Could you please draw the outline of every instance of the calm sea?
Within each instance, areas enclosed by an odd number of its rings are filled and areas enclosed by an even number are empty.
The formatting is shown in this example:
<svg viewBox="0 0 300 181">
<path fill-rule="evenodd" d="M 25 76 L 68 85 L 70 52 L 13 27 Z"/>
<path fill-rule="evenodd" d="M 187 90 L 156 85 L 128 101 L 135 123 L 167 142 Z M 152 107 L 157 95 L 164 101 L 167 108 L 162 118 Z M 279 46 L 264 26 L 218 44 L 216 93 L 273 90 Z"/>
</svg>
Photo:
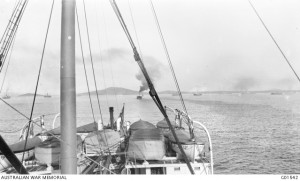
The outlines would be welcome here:
<svg viewBox="0 0 300 181">
<path fill-rule="evenodd" d="M 185 101 L 188 111 L 192 118 L 201 122 L 209 129 L 212 138 L 215 168 L 215 174 L 300 174 L 300 94 L 280 95 L 258 94 L 242 94 L 244 95 L 232 94 L 223 95 L 209 94 L 200 96 L 184 95 Z M 162 116 L 151 99 L 147 96 L 141 101 L 137 100 L 135 96 L 101 96 L 100 99 L 103 121 L 107 123 L 109 118 L 108 107 L 112 105 L 115 109 L 115 118 L 119 113 L 124 102 L 125 104 L 125 118 L 127 121 L 134 122 L 141 119 L 155 123 L 163 119 Z M 26 123 L 26 119 L 0 101 L 0 128 L 1 134 L 9 143 L 13 143 L 17 141 L 19 136 L 19 132 L 14 132 L 21 128 Z M 45 115 L 46 128 L 51 129 L 54 115 L 59 112 L 59 97 L 53 96 L 50 98 L 38 97 L 34 109 L 34 117 L 41 115 Z M 91 108 L 88 96 L 79 96 L 77 99 L 77 126 L 94 121 L 91 112 Z M 29 117 L 32 105 L 32 97 L 13 97 L 7 100 L 14 107 Z M 174 108 L 182 108 L 180 102 L 176 96 L 166 95 L 162 95 L 162 100 L 164 104 Z M 93 96 L 93 107 L 95 114 L 96 120 L 100 120 L 100 114 L 96 99 Z M 59 125 L 59 121 L 57 121 L 55 126 Z"/>
</svg>

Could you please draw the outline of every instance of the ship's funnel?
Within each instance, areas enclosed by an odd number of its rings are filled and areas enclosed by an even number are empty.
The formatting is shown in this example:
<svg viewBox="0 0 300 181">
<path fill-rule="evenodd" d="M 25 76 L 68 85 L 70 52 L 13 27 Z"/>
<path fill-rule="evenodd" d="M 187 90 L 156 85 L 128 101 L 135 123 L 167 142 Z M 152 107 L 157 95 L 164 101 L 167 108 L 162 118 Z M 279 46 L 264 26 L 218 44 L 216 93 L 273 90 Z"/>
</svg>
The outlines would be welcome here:
<svg viewBox="0 0 300 181">
<path fill-rule="evenodd" d="M 113 116 L 114 108 L 113 107 L 109 107 L 110 117 L 110 123 L 111 129 L 114 129 L 114 114 Z"/>
</svg>

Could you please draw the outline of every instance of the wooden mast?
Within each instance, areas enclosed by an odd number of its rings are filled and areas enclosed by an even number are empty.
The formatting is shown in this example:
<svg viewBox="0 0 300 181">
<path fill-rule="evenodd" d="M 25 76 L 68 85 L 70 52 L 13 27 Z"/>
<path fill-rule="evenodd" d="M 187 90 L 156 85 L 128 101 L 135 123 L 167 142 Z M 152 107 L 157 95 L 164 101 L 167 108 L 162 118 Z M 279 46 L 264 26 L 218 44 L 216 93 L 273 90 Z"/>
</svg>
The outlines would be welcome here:
<svg viewBox="0 0 300 181">
<path fill-rule="evenodd" d="M 76 140 L 76 100 L 75 77 L 75 4 L 76 4 L 75 0 L 62 0 L 62 6 L 61 29 L 61 53 L 60 86 L 61 88 L 60 92 L 60 96 L 61 128 L 61 154 L 60 158 L 61 168 L 61 174 L 75 174 L 77 173 Z"/>
</svg>

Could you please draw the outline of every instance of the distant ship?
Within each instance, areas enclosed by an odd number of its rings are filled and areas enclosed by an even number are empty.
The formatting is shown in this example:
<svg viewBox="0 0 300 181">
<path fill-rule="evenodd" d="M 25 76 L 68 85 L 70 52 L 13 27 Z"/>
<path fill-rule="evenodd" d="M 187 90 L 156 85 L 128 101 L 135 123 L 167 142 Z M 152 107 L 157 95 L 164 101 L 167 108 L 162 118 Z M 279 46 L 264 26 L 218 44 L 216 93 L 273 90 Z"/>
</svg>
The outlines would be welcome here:
<svg viewBox="0 0 300 181">
<path fill-rule="evenodd" d="M 203 94 L 198 92 L 197 93 L 193 93 L 194 96 L 201 96 Z"/>
<path fill-rule="evenodd" d="M 274 95 L 283 95 L 283 93 L 281 92 L 272 92 L 269 94 Z"/>
<path fill-rule="evenodd" d="M 139 92 L 139 94 L 136 98 L 136 99 L 141 100 L 142 100 L 143 97 L 143 93 L 141 92 Z"/>
<path fill-rule="evenodd" d="M 44 98 L 52 98 L 50 97 L 52 96 L 47 93 L 48 94 L 44 95 Z"/>
<path fill-rule="evenodd" d="M 6 95 L 1 98 L 5 99 L 10 99 L 11 97 L 10 96 L 6 94 Z"/>
<path fill-rule="evenodd" d="M 1 98 L 6 99 L 10 99 L 12 97 L 7 94 L 8 90 L 6 90 L 6 92 L 4 96 Z"/>
</svg>

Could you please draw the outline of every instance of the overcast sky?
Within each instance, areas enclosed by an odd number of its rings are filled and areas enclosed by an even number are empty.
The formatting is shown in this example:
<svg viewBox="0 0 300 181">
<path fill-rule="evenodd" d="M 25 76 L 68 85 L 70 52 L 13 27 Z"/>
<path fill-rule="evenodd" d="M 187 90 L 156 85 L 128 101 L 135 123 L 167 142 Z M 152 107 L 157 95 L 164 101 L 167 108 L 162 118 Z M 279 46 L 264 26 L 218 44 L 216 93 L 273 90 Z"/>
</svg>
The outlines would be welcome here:
<svg viewBox="0 0 300 181">
<path fill-rule="evenodd" d="M 300 84 L 255 14 L 247 0 L 153 0 L 154 5 L 169 52 L 181 89 L 186 91 L 197 90 L 254 90 L 277 89 L 300 89 Z M 132 51 L 127 39 L 110 5 L 108 0 L 86 0 L 88 24 L 91 42 L 91 46 L 97 81 L 99 89 L 114 86 L 138 90 L 141 83 L 135 76 L 140 72 L 133 58 Z M 18 30 L 3 91 L 18 93 L 34 92 L 47 24 L 52 0 L 30 0 Z M 175 86 L 159 36 L 148 0 L 117 0 L 119 7 L 136 45 L 140 47 L 141 53 L 158 90 L 175 90 Z M 300 0 L 251 0 L 258 12 L 298 74 L 300 73 Z M 48 38 L 40 82 L 39 93 L 59 94 L 60 23 L 61 1 L 56 0 Z M 77 0 L 78 12 L 83 42 L 85 59 L 87 65 L 89 81 L 92 81 L 91 67 L 83 9 L 82 0 Z M 77 92 L 83 92 L 87 91 L 79 43 L 79 36 L 76 28 L 76 57 Z M 1 0 L 0 11 L 0 35 L 2 35 L 14 6 L 15 0 Z M 0 76 L 0 84 L 3 80 L 3 71 Z M 96 90 L 92 85 L 91 89 Z"/>
</svg>

